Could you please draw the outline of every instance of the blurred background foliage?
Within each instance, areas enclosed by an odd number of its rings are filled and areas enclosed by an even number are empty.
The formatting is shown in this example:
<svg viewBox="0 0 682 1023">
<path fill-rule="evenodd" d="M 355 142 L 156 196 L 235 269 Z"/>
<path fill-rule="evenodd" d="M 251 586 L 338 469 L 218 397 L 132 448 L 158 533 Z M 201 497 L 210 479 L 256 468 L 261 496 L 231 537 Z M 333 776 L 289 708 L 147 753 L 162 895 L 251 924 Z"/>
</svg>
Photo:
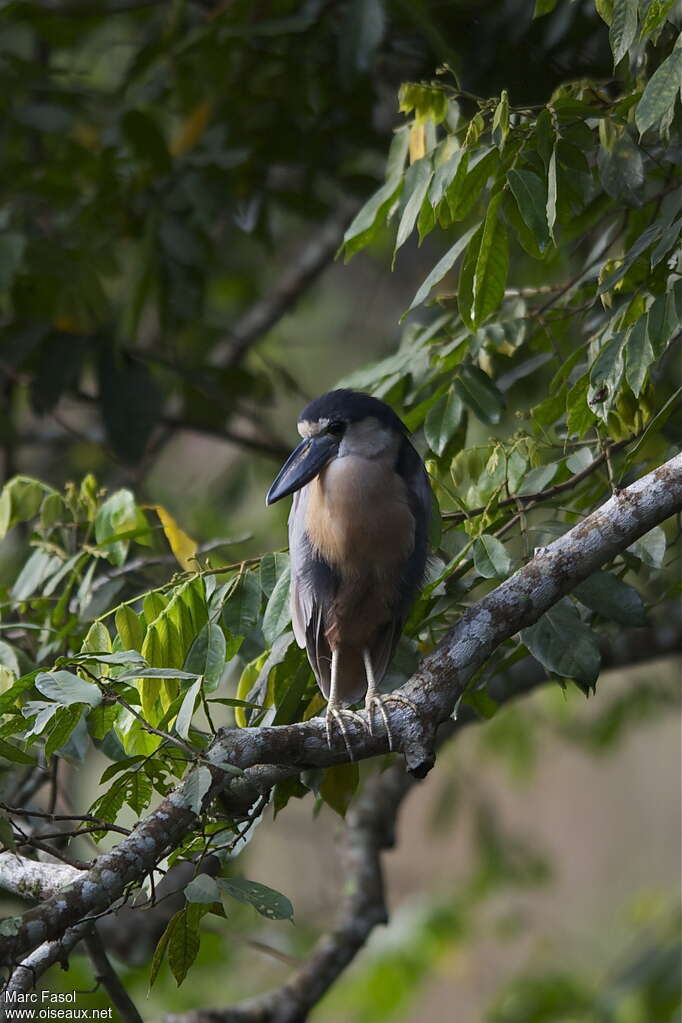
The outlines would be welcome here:
<svg viewBox="0 0 682 1023">
<path fill-rule="evenodd" d="M 0 7 L 0 90 L 3 174 L 0 184 L 0 458 L 6 486 L 0 498 L 0 696 L 4 802 L 65 800 L 127 827 L 185 770 L 184 742 L 205 746 L 215 723 L 297 720 L 321 707 L 309 672 L 288 631 L 283 511 L 264 511 L 263 491 L 294 436 L 293 421 L 304 401 L 342 380 L 392 402 L 416 435 L 437 487 L 443 519 L 427 588 L 410 621 L 388 684 L 400 683 L 457 612 L 608 496 L 612 483 L 629 481 L 670 455 L 679 441 L 680 211 L 680 5 L 662 0 L 541 0 L 486 3 L 417 0 L 266 0 L 262 2 L 15 0 Z M 623 752 L 639 728 L 674 761 L 678 696 L 670 671 L 638 669 L 604 686 L 588 715 L 575 687 L 537 694 L 521 706 L 501 707 L 511 695 L 550 675 L 590 692 L 600 669 L 679 649 L 679 533 L 675 524 L 650 534 L 545 619 L 496 654 L 464 701 L 487 724 L 442 759 L 406 829 L 412 864 L 427 863 L 432 844 L 449 880 L 432 884 L 425 867 L 394 881 L 405 902 L 390 929 L 319 1008 L 317 1019 L 365 1021 L 434 1018 L 462 992 L 461 956 L 491 956 L 501 969 L 479 979 L 461 1020 L 668 1023 L 680 1010 L 675 836 L 656 818 L 668 850 L 646 870 L 631 849 L 584 885 L 619 871 L 643 891 L 615 889 L 608 909 L 573 917 L 570 891 L 558 903 L 572 922 L 545 950 L 523 944 L 522 934 L 552 932 L 552 921 L 526 917 L 513 900 L 537 886 L 547 900 L 581 844 L 600 848 L 599 817 L 550 855 L 537 848 L 534 826 L 550 813 L 542 786 L 562 745 L 613 759 L 629 782 L 642 771 L 651 783 L 604 818 L 615 842 L 647 843 L 623 825 L 632 814 L 643 828 L 653 800 L 674 817 L 678 782 L 652 766 L 646 743 L 630 763 Z M 281 786 L 273 798 L 280 817 L 242 835 L 214 819 L 181 850 L 181 859 L 218 846 L 224 875 L 256 876 L 292 895 L 297 927 L 266 921 L 228 897 L 229 923 L 208 915 L 191 983 L 179 988 L 165 965 L 159 971 L 148 1013 L 224 1003 L 265 986 L 312 943 L 335 904 L 327 874 L 285 867 L 290 848 L 275 843 L 291 814 L 289 840 L 333 857 L 331 809 L 342 812 L 359 781 L 356 769 Z M 144 999 L 152 951 L 167 919 L 131 942 L 109 934 L 127 988 Z M 90 987 L 89 965 L 74 956 L 68 975 L 53 970 L 48 985 Z M 525 831 L 508 818 L 514 785 L 530 808 Z M 84 857 L 94 851 L 83 836 L 63 841 Z M 147 732 L 139 717 L 178 740 L 174 746 Z M 116 688 L 117 702 L 104 701 L 92 679 Z M 441 1003 L 427 993 L 451 973 Z M 524 959 L 504 960 L 504 945 L 523 949 Z M 581 795 L 567 784 L 562 795 L 571 806 Z M 503 764 L 505 784 L 488 783 Z M 451 845 L 463 828 L 468 846 Z"/>
</svg>

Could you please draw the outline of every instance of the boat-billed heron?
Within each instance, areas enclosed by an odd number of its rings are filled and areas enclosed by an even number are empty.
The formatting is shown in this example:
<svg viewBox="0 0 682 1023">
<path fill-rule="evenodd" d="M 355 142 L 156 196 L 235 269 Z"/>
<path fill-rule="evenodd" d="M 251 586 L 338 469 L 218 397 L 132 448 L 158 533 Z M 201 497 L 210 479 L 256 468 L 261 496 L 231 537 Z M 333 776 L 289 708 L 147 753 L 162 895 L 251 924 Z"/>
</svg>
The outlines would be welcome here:
<svg viewBox="0 0 682 1023">
<path fill-rule="evenodd" d="M 424 464 L 409 440 L 407 427 L 386 403 L 365 394 L 339 388 L 311 401 L 299 416 L 298 429 L 302 439 L 280 471 L 265 497 L 268 505 L 294 493 L 289 520 L 291 579 L 290 599 L 294 634 L 299 646 L 304 647 L 320 688 L 328 703 L 326 722 L 328 740 L 331 746 L 331 723 L 335 720 L 352 757 L 342 714 L 358 717 L 342 707 L 364 698 L 371 733 L 374 708 L 381 713 L 391 749 L 392 737 L 378 686 L 390 663 L 407 616 L 420 587 L 425 572 L 432 494 Z"/>
</svg>

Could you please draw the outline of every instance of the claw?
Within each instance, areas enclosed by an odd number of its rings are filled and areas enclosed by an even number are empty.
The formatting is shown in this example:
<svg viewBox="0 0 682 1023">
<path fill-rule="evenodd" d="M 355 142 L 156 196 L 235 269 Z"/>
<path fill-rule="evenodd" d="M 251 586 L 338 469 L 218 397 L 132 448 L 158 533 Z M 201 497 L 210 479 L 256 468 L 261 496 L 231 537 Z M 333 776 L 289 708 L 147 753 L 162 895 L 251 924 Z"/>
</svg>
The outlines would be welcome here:
<svg viewBox="0 0 682 1023">
<path fill-rule="evenodd" d="M 369 729 L 370 735 L 374 736 L 373 725 L 373 707 L 377 707 L 382 717 L 388 742 L 389 752 L 393 752 L 393 737 L 385 707 L 385 703 L 390 701 L 400 703 L 409 708 L 417 716 L 417 709 L 413 702 L 407 698 L 397 694 L 390 694 L 383 696 L 376 693 L 368 693 L 365 703 L 365 710 L 368 716 Z"/>
<path fill-rule="evenodd" d="M 343 715 L 347 715 L 358 722 L 364 727 L 364 721 L 358 714 L 345 708 L 340 708 L 330 704 L 328 705 L 325 719 L 327 740 L 330 750 L 333 749 L 332 730 L 332 721 L 336 722 L 343 739 L 346 750 L 350 760 L 354 760 L 353 752 L 345 725 L 343 721 Z"/>
</svg>

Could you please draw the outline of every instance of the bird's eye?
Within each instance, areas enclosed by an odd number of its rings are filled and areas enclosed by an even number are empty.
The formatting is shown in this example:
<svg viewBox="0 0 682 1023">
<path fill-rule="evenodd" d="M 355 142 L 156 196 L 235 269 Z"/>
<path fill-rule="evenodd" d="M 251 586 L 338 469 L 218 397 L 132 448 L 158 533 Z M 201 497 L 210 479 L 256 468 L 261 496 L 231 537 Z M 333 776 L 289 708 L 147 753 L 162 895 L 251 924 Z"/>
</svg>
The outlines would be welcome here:
<svg viewBox="0 0 682 1023">
<path fill-rule="evenodd" d="M 334 421 L 329 424 L 327 428 L 327 432 L 335 436 L 339 436 L 343 435 L 345 428 L 345 424 L 341 421 Z"/>
</svg>

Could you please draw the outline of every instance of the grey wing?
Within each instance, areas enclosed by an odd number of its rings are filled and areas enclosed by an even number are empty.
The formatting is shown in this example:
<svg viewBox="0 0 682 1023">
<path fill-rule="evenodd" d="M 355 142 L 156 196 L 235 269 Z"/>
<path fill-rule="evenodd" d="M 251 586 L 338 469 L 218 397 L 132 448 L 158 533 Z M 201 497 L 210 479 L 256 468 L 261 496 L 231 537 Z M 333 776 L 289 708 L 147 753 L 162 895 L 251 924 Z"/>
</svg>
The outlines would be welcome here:
<svg viewBox="0 0 682 1023">
<path fill-rule="evenodd" d="M 332 570 L 314 554 L 305 527 L 308 488 L 304 487 L 295 493 L 289 518 L 290 568 L 291 572 L 290 603 L 294 635 L 299 646 L 306 649 L 309 661 L 324 696 L 328 696 L 330 680 L 331 652 L 325 635 L 327 611 L 333 600 L 337 585 L 337 581 Z"/>
<path fill-rule="evenodd" d="M 431 487 L 422 459 L 409 441 L 405 437 L 396 468 L 396 472 L 403 477 L 407 490 L 408 500 L 415 522 L 414 544 L 411 552 L 407 555 L 401 576 L 399 595 L 393 619 L 379 633 L 372 646 L 371 653 L 372 663 L 377 682 L 383 677 L 390 663 L 401 635 L 403 626 L 423 581 L 426 567 L 429 529 L 433 503 Z"/>
</svg>

